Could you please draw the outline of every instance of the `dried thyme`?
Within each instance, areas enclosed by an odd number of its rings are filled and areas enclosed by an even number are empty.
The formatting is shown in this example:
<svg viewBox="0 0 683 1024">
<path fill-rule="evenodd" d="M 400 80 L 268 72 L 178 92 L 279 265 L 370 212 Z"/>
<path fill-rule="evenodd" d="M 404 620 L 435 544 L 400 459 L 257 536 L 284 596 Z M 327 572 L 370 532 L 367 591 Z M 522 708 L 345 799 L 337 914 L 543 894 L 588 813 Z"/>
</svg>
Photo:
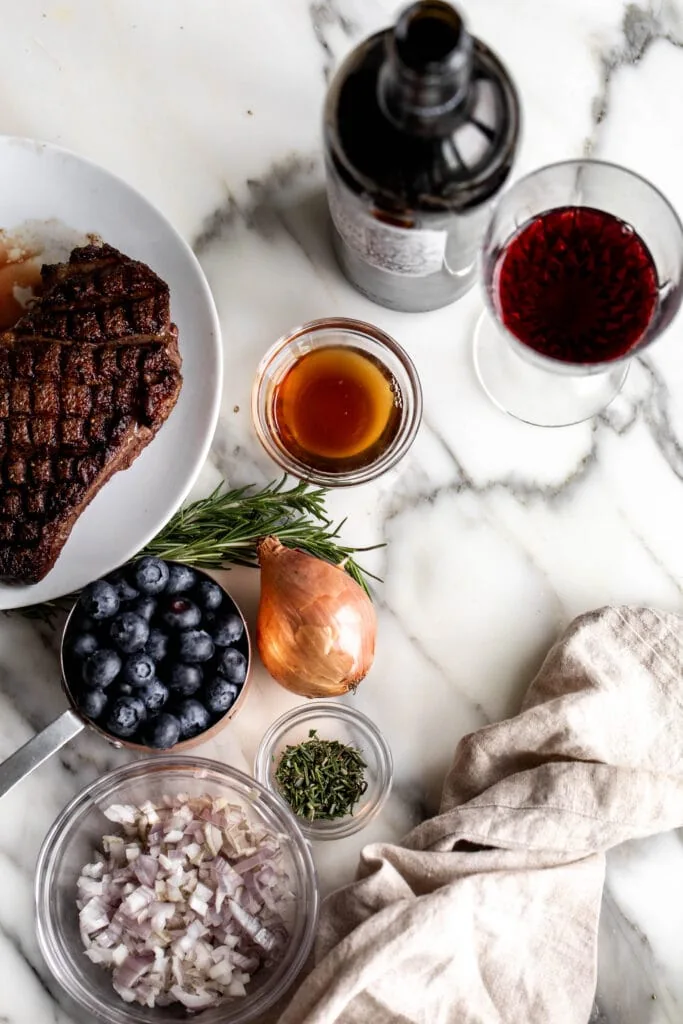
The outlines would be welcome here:
<svg viewBox="0 0 683 1024">
<path fill-rule="evenodd" d="M 332 820 L 344 817 L 353 813 L 353 809 L 367 789 L 365 774 L 366 765 L 359 751 L 336 740 L 325 740 L 317 737 L 317 730 L 311 729 L 307 740 L 297 745 L 287 746 L 281 756 L 275 775 L 280 791 L 296 815 L 309 820 Z"/>
</svg>

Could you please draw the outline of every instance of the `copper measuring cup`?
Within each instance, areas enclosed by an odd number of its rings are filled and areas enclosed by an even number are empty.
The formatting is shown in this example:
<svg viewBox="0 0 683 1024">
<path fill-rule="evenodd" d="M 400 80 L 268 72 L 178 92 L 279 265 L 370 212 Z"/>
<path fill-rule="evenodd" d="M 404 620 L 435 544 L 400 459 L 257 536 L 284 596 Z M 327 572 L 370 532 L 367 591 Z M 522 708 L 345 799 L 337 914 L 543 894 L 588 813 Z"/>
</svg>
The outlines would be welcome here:
<svg viewBox="0 0 683 1024">
<path fill-rule="evenodd" d="M 140 754 L 159 754 L 160 750 L 114 736 L 86 717 L 79 709 L 69 686 L 65 642 L 69 635 L 69 626 L 79 605 L 77 600 L 69 613 L 62 632 L 60 647 L 61 686 L 69 706 L 66 710 L 0 764 L 0 798 L 8 792 L 86 728 L 90 728 L 110 744 L 118 748 L 124 748 Z M 242 620 L 244 627 L 244 639 L 246 644 L 247 674 L 239 694 L 230 709 L 208 729 L 197 736 L 180 742 L 162 753 L 176 753 L 188 750 L 216 736 L 234 716 L 244 702 L 245 694 L 251 679 L 252 651 L 248 628 L 242 611 L 227 590 L 219 584 L 223 593 Z M 198 576 L 217 582 L 209 573 L 193 569 Z"/>
</svg>

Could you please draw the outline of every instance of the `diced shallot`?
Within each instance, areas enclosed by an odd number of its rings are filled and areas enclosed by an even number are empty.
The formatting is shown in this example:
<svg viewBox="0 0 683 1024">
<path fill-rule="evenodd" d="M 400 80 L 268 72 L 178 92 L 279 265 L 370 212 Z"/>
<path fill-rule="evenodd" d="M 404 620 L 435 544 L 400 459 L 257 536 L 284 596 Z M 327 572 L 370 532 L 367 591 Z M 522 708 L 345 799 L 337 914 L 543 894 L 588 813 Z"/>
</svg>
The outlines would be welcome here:
<svg viewBox="0 0 683 1024">
<path fill-rule="evenodd" d="M 140 884 L 146 886 L 153 886 L 155 882 L 159 868 L 158 860 L 146 854 L 141 854 L 135 861 L 133 865 L 133 871 Z"/>
<path fill-rule="evenodd" d="M 97 880 L 101 880 L 104 873 L 104 861 L 103 859 L 84 866 L 81 872 L 81 878 L 85 877 Z"/>
<path fill-rule="evenodd" d="M 186 991 L 178 985 L 174 985 L 170 991 L 177 1001 L 181 1003 L 189 1009 L 197 1010 L 206 1008 L 215 1004 L 215 999 L 213 994 L 207 991 L 200 993 L 194 993 Z"/>
<path fill-rule="evenodd" d="M 151 952 L 147 954 L 133 955 L 128 955 L 124 961 L 114 969 L 113 975 L 114 987 L 117 988 L 134 989 L 138 982 L 144 974 L 148 972 L 154 963 L 154 956 Z"/>
<path fill-rule="evenodd" d="M 87 957 L 112 973 L 113 986 L 123 1000 L 154 1008 L 180 1003 L 190 1011 L 200 1011 L 225 999 L 244 996 L 252 975 L 264 966 L 274 965 L 284 953 L 289 932 L 283 914 L 291 898 L 278 837 L 260 826 L 252 826 L 243 808 L 223 800 L 179 794 L 177 798 L 164 797 L 160 806 L 147 801 L 140 807 L 124 804 L 113 805 L 104 813 L 121 828 L 121 834 L 103 836 L 101 849 L 83 869 L 77 884 L 80 930 Z"/>
<path fill-rule="evenodd" d="M 119 805 L 113 804 L 104 811 L 106 817 L 111 821 L 122 824 L 134 824 L 139 814 L 141 813 L 139 809 L 132 805 Z"/>
<path fill-rule="evenodd" d="M 106 928 L 110 921 L 108 913 L 108 909 L 101 896 L 96 896 L 91 898 L 86 902 L 80 904 L 79 922 L 81 931 L 88 935 L 91 935 L 102 929 Z"/>
<path fill-rule="evenodd" d="M 79 878 L 78 885 L 79 896 L 82 898 L 90 898 L 96 896 L 101 896 L 103 893 L 103 882 L 84 875 Z"/>
</svg>

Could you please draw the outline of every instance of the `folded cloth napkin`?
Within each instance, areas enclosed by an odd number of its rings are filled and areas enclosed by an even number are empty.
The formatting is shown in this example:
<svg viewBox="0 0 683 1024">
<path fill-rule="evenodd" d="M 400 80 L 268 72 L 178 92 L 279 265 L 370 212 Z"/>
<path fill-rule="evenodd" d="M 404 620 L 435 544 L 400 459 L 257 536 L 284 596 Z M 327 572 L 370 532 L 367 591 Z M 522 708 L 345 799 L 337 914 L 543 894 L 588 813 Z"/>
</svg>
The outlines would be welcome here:
<svg viewBox="0 0 683 1024">
<path fill-rule="evenodd" d="M 580 616 L 551 650 L 515 718 L 482 729 L 461 741 L 445 783 L 439 815 L 416 828 L 400 846 L 374 842 L 362 851 L 357 881 L 331 895 L 323 905 L 314 967 L 279 1020 L 280 1024 L 469 1024 L 587 1024 L 595 991 L 597 929 L 607 850 L 619 843 L 683 825 L 683 618 L 651 610 L 612 607 Z"/>
</svg>

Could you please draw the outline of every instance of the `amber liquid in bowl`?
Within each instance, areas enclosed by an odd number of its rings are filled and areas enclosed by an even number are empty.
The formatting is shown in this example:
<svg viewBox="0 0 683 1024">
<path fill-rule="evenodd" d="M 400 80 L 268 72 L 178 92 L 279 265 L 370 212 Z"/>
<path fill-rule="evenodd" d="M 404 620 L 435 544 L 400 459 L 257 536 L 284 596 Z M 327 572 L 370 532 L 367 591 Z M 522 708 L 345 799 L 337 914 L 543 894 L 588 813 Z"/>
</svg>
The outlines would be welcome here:
<svg viewBox="0 0 683 1024">
<path fill-rule="evenodd" d="M 367 466 L 381 455 L 395 438 L 400 424 L 400 391 L 388 368 L 367 353 L 352 347 L 340 345 L 314 349 L 300 356 L 274 388 L 273 409 L 276 430 L 281 444 L 291 456 L 313 469 L 346 472 Z"/>
</svg>

